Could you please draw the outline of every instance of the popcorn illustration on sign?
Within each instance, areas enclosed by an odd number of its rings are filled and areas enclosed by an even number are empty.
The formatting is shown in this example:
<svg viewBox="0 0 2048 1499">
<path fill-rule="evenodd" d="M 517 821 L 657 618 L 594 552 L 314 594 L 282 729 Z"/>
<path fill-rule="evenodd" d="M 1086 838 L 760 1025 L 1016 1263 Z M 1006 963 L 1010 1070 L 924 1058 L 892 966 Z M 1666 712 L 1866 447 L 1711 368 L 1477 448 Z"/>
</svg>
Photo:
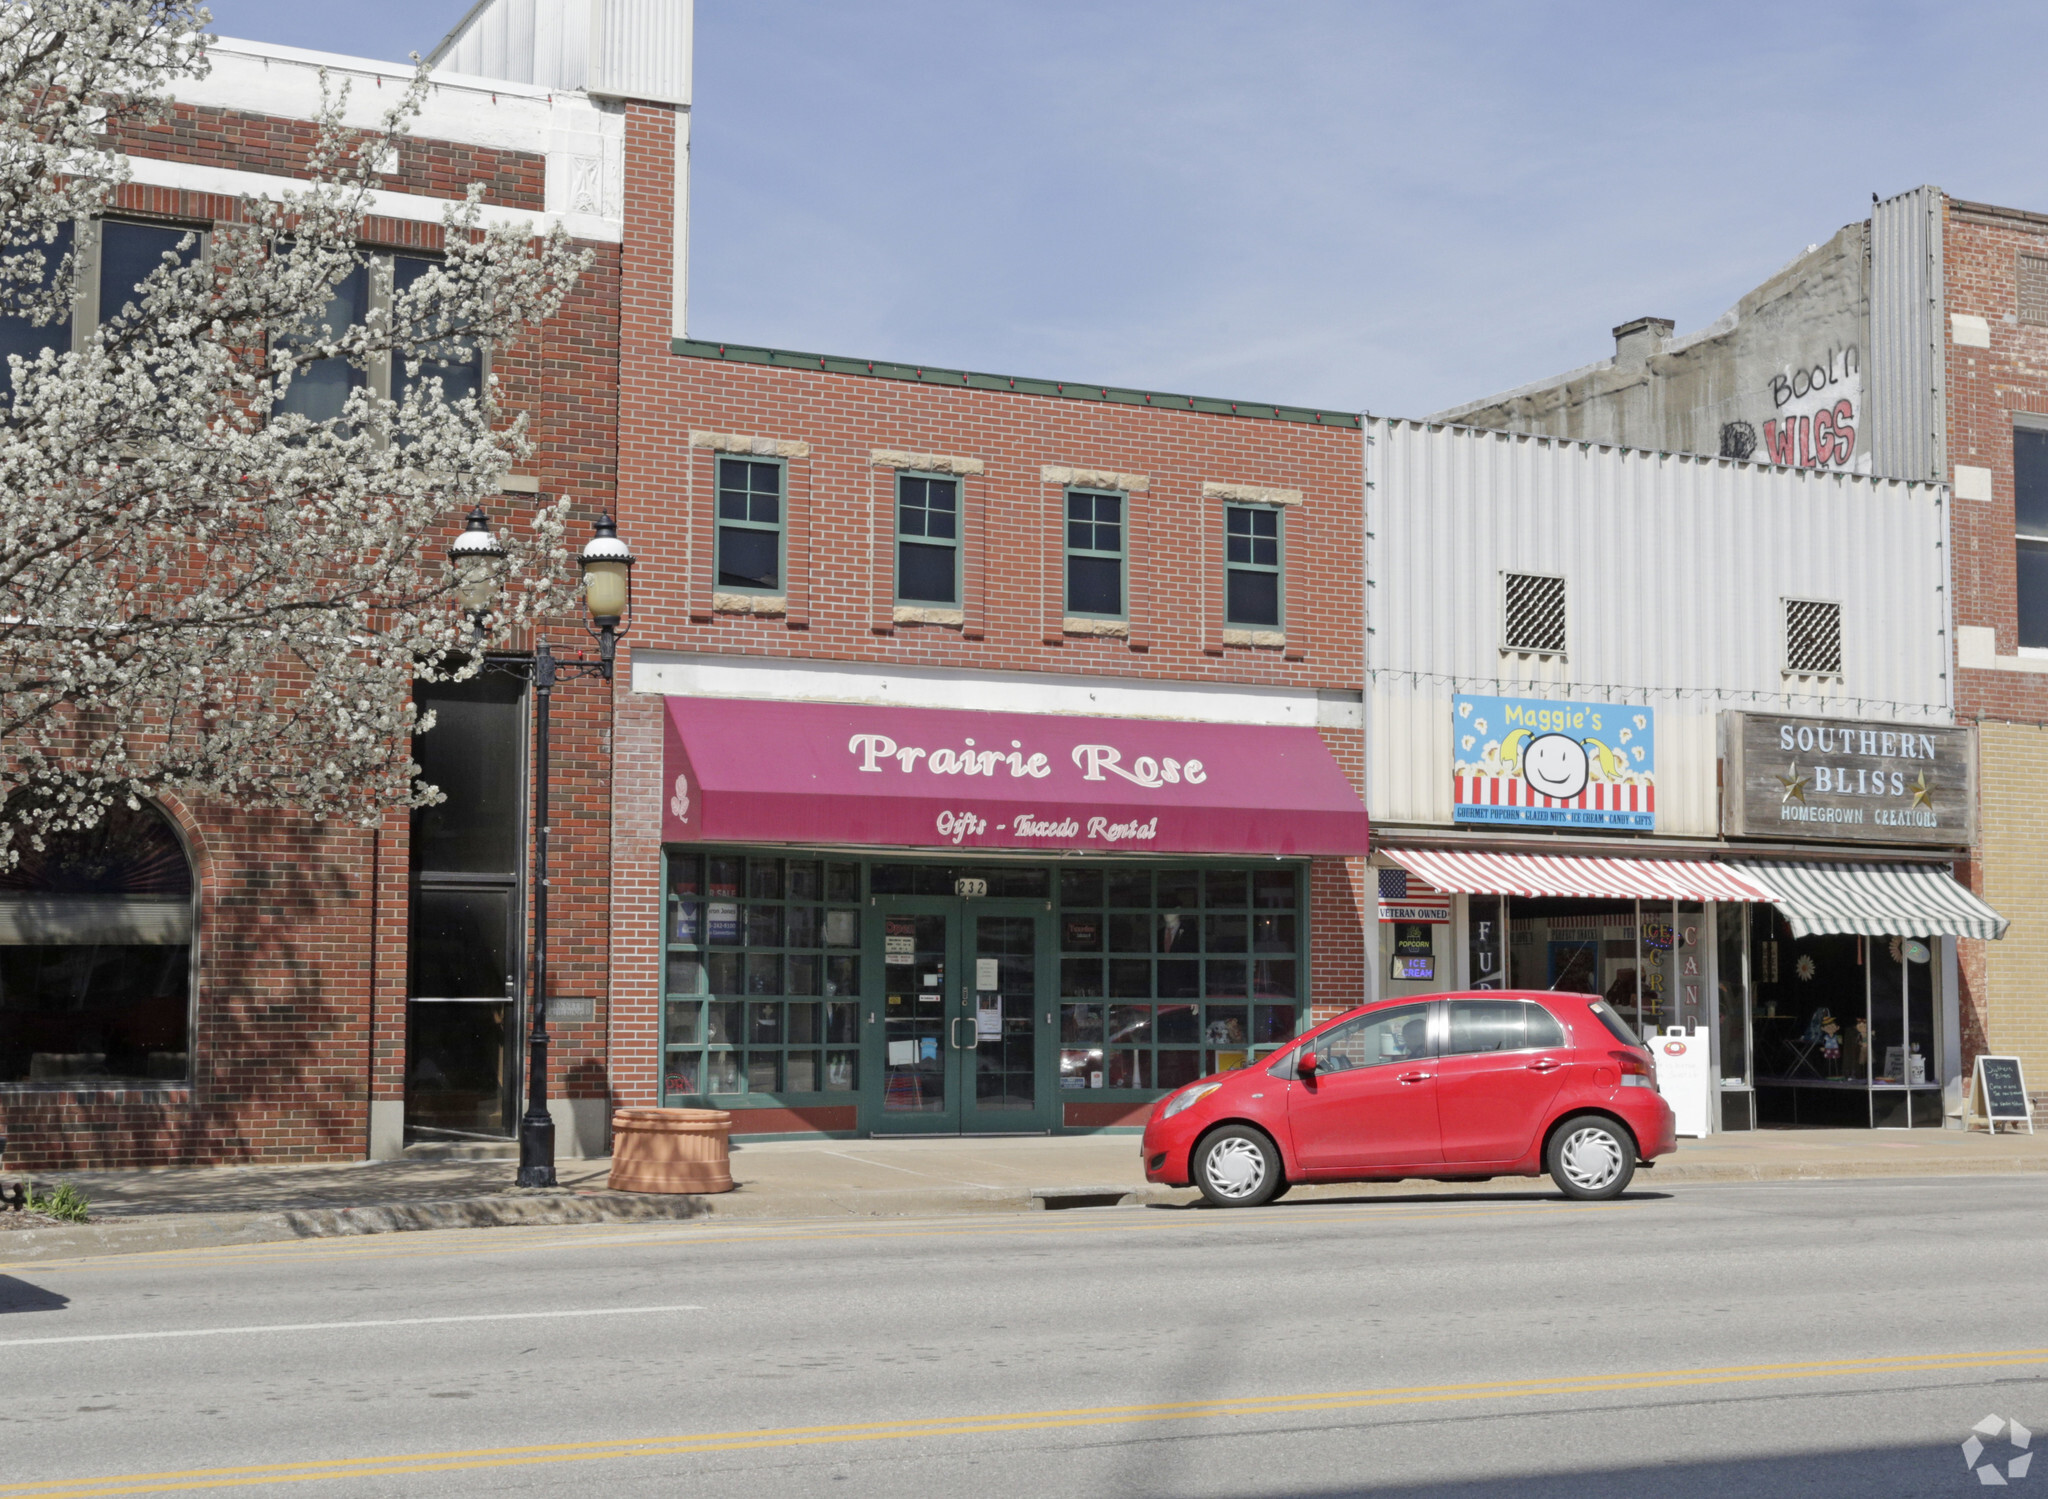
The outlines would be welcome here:
<svg viewBox="0 0 2048 1499">
<path fill-rule="evenodd" d="M 1463 822 L 1606 827 L 1655 830 L 1654 712 L 1647 708 L 1624 711 L 1613 704 L 1459 695 L 1454 698 L 1454 820 Z"/>
</svg>

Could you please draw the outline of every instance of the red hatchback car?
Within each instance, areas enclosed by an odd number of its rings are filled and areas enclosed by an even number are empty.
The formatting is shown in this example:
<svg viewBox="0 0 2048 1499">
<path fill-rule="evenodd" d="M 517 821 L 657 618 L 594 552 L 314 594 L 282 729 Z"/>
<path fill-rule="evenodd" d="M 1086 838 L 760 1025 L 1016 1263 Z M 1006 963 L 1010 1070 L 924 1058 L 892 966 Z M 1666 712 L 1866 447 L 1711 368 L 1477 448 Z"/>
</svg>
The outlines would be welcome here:
<svg viewBox="0 0 2048 1499">
<path fill-rule="evenodd" d="M 1652 1056 L 1621 1016 L 1596 996 L 1553 992 L 1487 991 L 1384 1001 L 1352 1010 L 1311 1030 L 1285 1051 L 1245 1068 L 1194 1083 L 1159 1101 L 1147 1123 L 1141 1148 L 1148 1181 L 1198 1188 L 1216 1206 L 1249 1206 L 1271 1201 L 1296 1183 L 1420 1178 L 1457 1182 L 1549 1173 L 1567 1197 L 1609 1199 L 1626 1189 L 1635 1168 L 1675 1149 L 1674 1113 L 1657 1090 Z"/>
</svg>

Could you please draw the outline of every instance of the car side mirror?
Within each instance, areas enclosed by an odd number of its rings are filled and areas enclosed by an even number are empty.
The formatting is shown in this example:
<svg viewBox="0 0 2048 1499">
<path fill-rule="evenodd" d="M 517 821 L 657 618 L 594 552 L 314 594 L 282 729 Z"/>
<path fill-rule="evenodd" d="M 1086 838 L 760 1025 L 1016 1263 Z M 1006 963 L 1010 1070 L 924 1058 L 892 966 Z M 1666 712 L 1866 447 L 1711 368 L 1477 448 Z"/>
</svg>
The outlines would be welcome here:
<svg viewBox="0 0 2048 1499">
<path fill-rule="evenodd" d="M 1297 1075 L 1305 1078 L 1313 1076 L 1319 1068 L 1319 1062 L 1317 1056 L 1312 1050 L 1302 1054 L 1296 1064 Z"/>
</svg>

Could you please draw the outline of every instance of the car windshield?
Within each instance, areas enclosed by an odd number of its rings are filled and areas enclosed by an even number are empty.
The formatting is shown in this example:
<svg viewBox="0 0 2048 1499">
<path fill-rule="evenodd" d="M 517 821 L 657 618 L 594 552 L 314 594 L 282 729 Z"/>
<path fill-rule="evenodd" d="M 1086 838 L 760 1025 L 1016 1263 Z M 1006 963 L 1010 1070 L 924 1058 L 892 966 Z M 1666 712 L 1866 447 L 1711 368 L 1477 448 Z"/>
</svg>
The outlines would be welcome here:
<svg viewBox="0 0 2048 1499">
<path fill-rule="evenodd" d="M 1640 1040 L 1624 1018 L 1604 1003 L 1595 1001 L 1588 1007 L 1599 1019 L 1612 1036 L 1626 1045 L 1638 1049 L 1644 1049 L 1644 1043 Z"/>
</svg>

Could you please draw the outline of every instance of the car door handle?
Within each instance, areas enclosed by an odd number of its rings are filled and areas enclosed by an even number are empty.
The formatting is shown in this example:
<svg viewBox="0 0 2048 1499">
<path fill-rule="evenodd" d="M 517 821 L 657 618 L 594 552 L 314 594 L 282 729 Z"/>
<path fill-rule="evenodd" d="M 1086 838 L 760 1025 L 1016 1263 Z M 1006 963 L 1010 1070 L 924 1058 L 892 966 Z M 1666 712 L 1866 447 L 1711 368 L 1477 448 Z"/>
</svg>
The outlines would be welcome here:
<svg viewBox="0 0 2048 1499">
<path fill-rule="evenodd" d="M 1429 1072 L 1423 1071 L 1397 1075 L 1397 1082 L 1404 1084 L 1413 1084 L 1428 1080 L 1434 1075 Z"/>
<path fill-rule="evenodd" d="M 1528 1064 L 1528 1070 L 1545 1073 L 1557 1070 L 1563 1064 L 1553 1059 L 1541 1058 Z"/>
</svg>

